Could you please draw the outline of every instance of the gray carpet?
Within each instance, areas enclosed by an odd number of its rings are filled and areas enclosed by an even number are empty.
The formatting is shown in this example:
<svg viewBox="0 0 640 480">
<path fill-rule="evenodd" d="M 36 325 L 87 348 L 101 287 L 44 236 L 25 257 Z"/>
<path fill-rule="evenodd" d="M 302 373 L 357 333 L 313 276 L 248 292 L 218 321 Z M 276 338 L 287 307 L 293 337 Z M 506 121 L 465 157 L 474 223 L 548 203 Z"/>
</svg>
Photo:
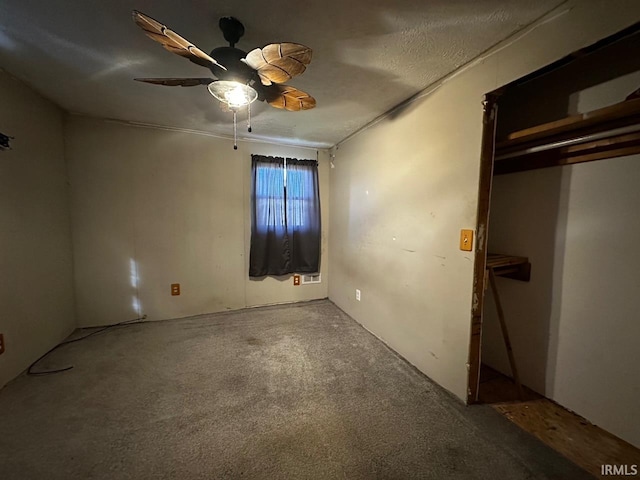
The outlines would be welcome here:
<svg viewBox="0 0 640 480">
<path fill-rule="evenodd" d="M 327 300 L 294 305 L 262 308 L 119 328 L 61 348 L 42 363 L 41 368 L 75 365 L 73 370 L 49 377 L 19 377 L 0 392 L 0 479 L 13 479 L 335 479 L 486 479 L 591 478 L 585 473 L 487 407 L 466 407 L 419 373 Z"/>
</svg>

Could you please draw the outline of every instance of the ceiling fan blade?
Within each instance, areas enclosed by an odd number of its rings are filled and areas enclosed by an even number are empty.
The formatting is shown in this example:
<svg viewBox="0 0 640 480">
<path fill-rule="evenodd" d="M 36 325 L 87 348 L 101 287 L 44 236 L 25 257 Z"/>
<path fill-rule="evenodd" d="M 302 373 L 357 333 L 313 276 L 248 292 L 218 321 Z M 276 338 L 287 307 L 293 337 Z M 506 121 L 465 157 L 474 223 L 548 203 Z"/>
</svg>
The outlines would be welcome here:
<svg viewBox="0 0 640 480">
<path fill-rule="evenodd" d="M 303 45 L 294 43 L 278 43 L 276 44 L 269 44 L 261 49 L 257 48 L 248 53 L 246 57 L 243 61 L 255 70 L 256 70 L 261 80 L 264 85 L 270 85 L 273 83 L 283 83 L 304 72 L 312 57 L 312 49 Z"/>
<path fill-rule="evenodd" d="M 132 13 L 134 22 L 145 31 L 145 34 L 160 44 L 169 51 L 184 57 L 197 64 L 208 68 L 213 64 L 225 70 L 227 69 L 220 64 L 213 58 L 181 36 L 164 25 L 150 17 L 134 9 Z"/>
<path fill-rule="evenodd" d="M 207 85 L 215 81 L 211 78 L 135 78 L 136 81 L 159 85 L 170 86 L 177 86 L 188 87 L 202 85 Z"/>
<path fill-rule="evenodd" d="M 285 109 L 289 111 L 298 111 L 311 109 L 316 106 L 316 100 L 308 94 L 294 87 L 287 85 L 273 85 L 270 87 L 264 89 L 265 100 L 272 106 L 276 108 Z"/>
</svg>

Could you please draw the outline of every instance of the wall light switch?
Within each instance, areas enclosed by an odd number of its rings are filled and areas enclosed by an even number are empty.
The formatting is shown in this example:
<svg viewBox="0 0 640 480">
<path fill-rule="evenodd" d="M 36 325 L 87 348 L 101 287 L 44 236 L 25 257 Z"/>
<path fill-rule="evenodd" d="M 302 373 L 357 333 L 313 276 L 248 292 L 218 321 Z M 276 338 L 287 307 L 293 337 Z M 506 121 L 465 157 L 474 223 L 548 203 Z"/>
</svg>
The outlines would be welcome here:
<svg viewBox="0 0 640 480">
<path fill-rule="evenodd" d="M 174 296 L 179 296 L 180 294 L 180 284 L 176 283 L 177 284 L 171 284 L 171 295 Z"/>
<path fill-rule="evenodd" d="M 299 286 L 301 283 L 301 279 L 300 275 L 294 275 L 293 278 L 293 285 L 295 286 Z"/>
<path fill-rule="evenodd" d="M 473 230 L 463 229 L 460 236 L 460 250 L 465 251 L 472 251 L 473 247 Z"/>
</svg>

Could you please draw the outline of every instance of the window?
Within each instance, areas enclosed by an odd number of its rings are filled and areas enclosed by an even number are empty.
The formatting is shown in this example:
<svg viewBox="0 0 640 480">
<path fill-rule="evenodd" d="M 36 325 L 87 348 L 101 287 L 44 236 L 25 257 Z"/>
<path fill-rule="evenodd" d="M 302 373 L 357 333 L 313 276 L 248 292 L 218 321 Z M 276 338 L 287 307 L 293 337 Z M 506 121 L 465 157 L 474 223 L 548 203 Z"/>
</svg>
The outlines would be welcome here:
<svg viewBox="0 0 640 480">
<path fill-rule="evenodd" d="M 317 161 L 252 155 L 252 230 L 249 275 L 253 277 L 268 275 L 284 275 L 290 273 L 314 273 L 319 271 L 320 249 L 320 211 Z"/>
<path fill-rule="evenodd" d="M 285 159 L 285 185 L 287 204 L 286 218 L 288 223 L 302 230 L 314 228 L 315 223 L 314 218 L 317 214 L 314 207 L 317 201 L 317 190 L 314 185 L 317 180 L 317 164 L 311 168 L 294 164 L 290 164 L 287 169 L 287 164 Z"/>
</svg>

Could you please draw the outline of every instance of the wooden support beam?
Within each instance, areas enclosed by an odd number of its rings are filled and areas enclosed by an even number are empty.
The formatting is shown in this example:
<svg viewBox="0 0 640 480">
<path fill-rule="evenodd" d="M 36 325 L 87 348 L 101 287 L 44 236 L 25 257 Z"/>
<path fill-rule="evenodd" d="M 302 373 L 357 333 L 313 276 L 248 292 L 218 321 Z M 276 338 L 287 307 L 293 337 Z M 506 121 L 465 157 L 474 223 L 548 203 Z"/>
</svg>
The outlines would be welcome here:
<svg viewBox="0 0 640 480">
<path fill-rule="evenodd" d="M 496 285 L 495 278 L 495 274 L 493 268 L 488 268 L 490 284 L 492 290 L 495 302 L 499 320 L 504 341 L 514 381 L 515 381 L 520 400 L 524 400 L 524 392 L 520 380 L 510 340 L 502 306 Z"/>
</svg>

